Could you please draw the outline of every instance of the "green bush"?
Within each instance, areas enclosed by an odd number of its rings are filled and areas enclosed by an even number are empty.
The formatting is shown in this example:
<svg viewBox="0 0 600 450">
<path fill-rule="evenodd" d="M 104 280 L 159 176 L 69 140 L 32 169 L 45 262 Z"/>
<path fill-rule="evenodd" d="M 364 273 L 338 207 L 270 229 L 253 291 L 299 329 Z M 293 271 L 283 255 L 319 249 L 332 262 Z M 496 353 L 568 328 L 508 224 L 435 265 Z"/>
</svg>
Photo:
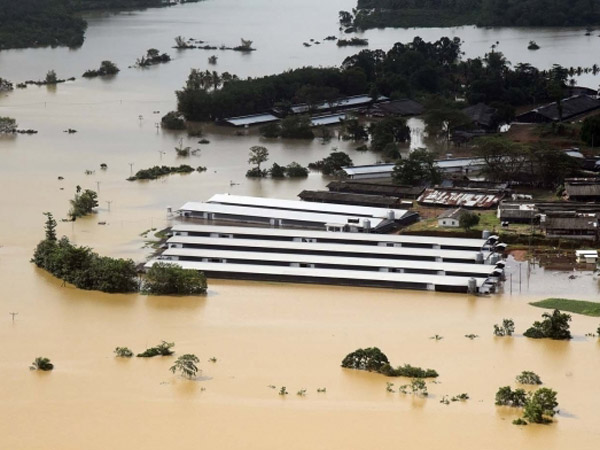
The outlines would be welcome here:
<svg viewBox="0 0 600 450">
<path fill-rule="evenodd" d="M 544 321 L 536 321 L 524 334 L 524 336 L 535 339 L 544 338 L 548 338 L 556 340 L 568 340 L 572 338 L 569 328 L 569 323 L 571 320 L 571 316 L 556 309 L 552 314 L 548 313 L 542 314 Z"/>
<path fill-rule="evenodd" d="M 535 373 L 531 371 L 524 371 L 516 377 L 516 381 L 521 384 L 536 385 L 540 385 L 543 383 L 542 382 L 539 376 Z"/>
<path fill-rule="evenodd" d="M 46 213 L 48 218 L 46 224 L 46 238 L 37 245 L 31 262 L 55 276 L 74 285 L 78 288 L 89 290 L 97 290 L 110 293 L 119 293 L 134 292 L 138 290 L 137 272 L 134 262 L 129 259 L 117 259 L 100 256 L 87 247 L 80 247 L 72 245 L 66 236 L 57 241 L 54 228 L 56 224 L 51 214 Z"/>
<path fill-rule="evenodd" d="M 207 289 L 207 283 L 206 278 L 203 273 L 190 269 L 184 269 L 175 264 L 157 262 L 147 271 L 142 286 L 142 292 L 151 295 L 194 295 L 205 294 Z"/>
<path fill-rule="evenodd" d="M 150 347 L 143 352 L 136 355 L 138 357 L 145 357 L 166 356 L 171 356 L 174 352 L 172 349 L 176 344 L 163 341 L 155 347 Z"/>
<path fill-rule="evenodd" d="M 186 124 L 184 118 L 182 114 L 175 111 L 171 111 L 161 118 L 161 126 L 166 129 L 177 130 L 183 130 L 186 128 Z"/>
</svg>

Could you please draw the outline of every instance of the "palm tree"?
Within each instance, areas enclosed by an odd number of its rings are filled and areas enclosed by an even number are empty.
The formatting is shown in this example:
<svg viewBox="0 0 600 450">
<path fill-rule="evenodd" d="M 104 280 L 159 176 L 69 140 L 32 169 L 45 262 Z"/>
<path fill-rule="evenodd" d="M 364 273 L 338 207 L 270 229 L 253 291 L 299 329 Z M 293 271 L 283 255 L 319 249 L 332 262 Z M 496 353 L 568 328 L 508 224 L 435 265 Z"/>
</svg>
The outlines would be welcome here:
<svg viewBox="0 0 600 450">
<path fill-rule="evenodd" d="M 178 371 L 184 376 L 190 379 L 195 377 L 199 370 L 196 364 L 199 363 L 199 359 L 196 355 L 192 354 L 185 354 L 179 357 L 178 357 L 173 366 L 169 370 L 174 373 Z"/>
<path fill-rule="evenodd" d="M 43 357 L 37 357 L 34 361 L 30 367 L 31 370 L 52 371 L 54 367 L 52 363 L 51 364 L 50 359 Z"/>
</svg>

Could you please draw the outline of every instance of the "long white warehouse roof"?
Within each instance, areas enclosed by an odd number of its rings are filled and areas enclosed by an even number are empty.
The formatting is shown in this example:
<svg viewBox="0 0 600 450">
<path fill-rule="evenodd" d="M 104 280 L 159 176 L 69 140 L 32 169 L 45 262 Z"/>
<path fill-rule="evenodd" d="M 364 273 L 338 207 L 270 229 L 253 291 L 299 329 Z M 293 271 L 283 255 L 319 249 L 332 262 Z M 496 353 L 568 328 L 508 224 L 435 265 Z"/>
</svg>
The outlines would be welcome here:
<svg viewBox="0 0 600 450">
<path fill-rule="evenodd" d="M 398 219 L 404 216 L 408 210 L 391 209 L 337 204 L 330 203 L 308 202 L 296 200 L 290 200 L 247 196 L 243 196 L 224 194 L 215 194 L 206 203 L 215 203 L 239 206 L 249 206 L 263 208 L 284 210 L 346 215 L 351 216 L 382 218 L 387 218 L 389 211 L 393 211 L 396 219 Z"/>
<path fill-rule="evenodd" d="M 232 239 L 213 237 L 179 236 L 173 236 L 167 240 L 167 244 L 200 245 L 207 247 L 219 247 L 269 249 L 277 249 L 281 252 L 308 251 L 364 254 L 369 255 L 382 255 L 411 257 L 416 258 L 420 257 L 472 261 L 476 261 L 477 255 L 482 252 L 473 251 L 432 249 L 401 247 L 388 247 L 368 245 L 359 245 L 332 243 L 315 243 L 251 239 Z"/>
<path fill-rule="evenodd" d="M 497 266 L 486 264 L 449 263 L 429 261 L 367 258 L 360 258 L 344 256 L 315 255 L 244 251 L 188 248 L 171 248 L 164 251 L 161 256 L 166 257 L 172 256 L 192 258 L 223 259 L 227 260 L 226 264 L 239 264 L 229 262 L 233 260 L 256 261 L 267 261 L 273 263 L 288 263 L 321 264 L 352 267 L 365 267 L 449 272 L 465 274 L 453 276 L 464 276 L 489 277 Z"/>
<path fill-rule="evenodd" d="M 453 247 L 471 248 L 475 250 L 481 250 L 488 241 L 484 239 L 458 238 L 431 236 L 401 235 L 389 234 L 376 234 L 341 232 L 331 233 L 333 232 L 292 229 L 247 227 L 210 225 L 182 223 L 175 225 L 171 229 L 173 233 L 189 232 L 222 235 L 232 235 L 241 237 L 250 236 L 263 236 L 285 238 L 289 240 L 296 238 L 313 239 L 320 240 L 359 241 L 385 244 L 389 243 Z"/>
<path fill-rule="evenodd" d="M 192 269 L 202 271 L 209 274 L 213 273 L 232 274 L 264 275 L 278 277 L 287 277 L 301 279 L 326 279 L 347 280 L 347 284 L 356 284 L 360 281 L 378 283 L 412 283 L 416 284 L 455 287 L 467 287 L 469 278 L 450 276 L 385 272 L 306 268 L 286 266 L 251 265 L 239 264 L 210 263 L 190 261 L 162 261 L 154 259 L 145 264 L 145 268 L 150 268 L 155 262 L 164 262 L 180 266 L 185 269 Z M 486 280 L 475 278 L 476 287 L 480 288 Z"/>
<path fill-rule="evenodd" d="M 214 203 L 210 203 L 188 202 L 179 209 L 182 211 L 189 211 L 199 213 L 212 213 L 216 215 L 268 219 L 278 219 L 297 222 L 307 222 L 320 224 L 353 225 L 359 228 L 363 226 L 363 220 L 368 219 L 371 223 L 373 229 L 383 222 L 383 219 L 367 217 L 299 211 L 273 209 L 254 207 L 248 207 Z"/>
</svg>

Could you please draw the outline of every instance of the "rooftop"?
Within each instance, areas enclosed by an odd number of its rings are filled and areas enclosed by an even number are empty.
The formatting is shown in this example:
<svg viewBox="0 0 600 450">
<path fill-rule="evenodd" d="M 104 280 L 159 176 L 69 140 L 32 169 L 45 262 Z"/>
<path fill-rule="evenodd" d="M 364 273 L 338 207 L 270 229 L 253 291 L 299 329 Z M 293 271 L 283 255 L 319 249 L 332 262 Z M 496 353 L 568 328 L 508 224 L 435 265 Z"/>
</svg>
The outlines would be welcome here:
<svg viewBox="0 0 600 450">
<path fill-rule="evenodd" d="M 246 237 L 251 236 L 257 236 L 261 239 L 276 237 L 291 240 L 295 238 L 309 238 L 318 241 L 322 240 L 335 241 L 354 241 L 371 242 L 375 244 L 385 244 L 389 243 L 468 248 L 475 250 L 481 250 L 488 241 L 484 239 L 458 238 L 435 236 L 384 234 L 371 234 L 338 232 L 334 233 L 318 231 L 249 227 L 223 226 L 198 224 L 181 223 L 172 227 L 172 232 L 189 232 Z"/>
<path fill-rule="evenodd" d="M 269 113 L 262 113 L 258 114 L 244 116 L 232 117 L 223 119 L 223 123 L 224 122 L 237 127 L 243 126 L 247 126 L 266 123 L 277 121 L 280 119 Z"/>
<path fill-rule="evenodd" d="M 401 218 L 409 211 L 401 209 L 393 209 L 373 207 L 346 205 L 331 203 L 320 203 L 281 199 L 223 194 L 215 194 L 206 203 L 219 204 L 262 208 L 285 211 L 297 211 L 323 213 L 333 215 L 337 214 L 344 215 L 371 218 L 388 218 L 391 210 L 394 214 L 395 218 Z"/>
</svg>

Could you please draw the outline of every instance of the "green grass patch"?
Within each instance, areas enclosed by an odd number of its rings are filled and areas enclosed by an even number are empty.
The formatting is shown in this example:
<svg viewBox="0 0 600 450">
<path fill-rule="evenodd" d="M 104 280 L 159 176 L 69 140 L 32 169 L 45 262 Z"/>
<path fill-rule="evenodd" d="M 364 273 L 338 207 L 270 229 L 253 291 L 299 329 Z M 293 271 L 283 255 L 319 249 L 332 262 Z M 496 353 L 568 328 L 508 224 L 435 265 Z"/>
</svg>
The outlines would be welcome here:
<svg viewBox="0 0 600 450">
<path fill-rule="evenodd" d="M 559 309 L 559 310 L 595 317 L 600 317 L 600 303 L 586 301 L 565 299 L 561 298 L 550 298 L 536 302 L 531 302 L 530 305 L 543 308 L 552 309 Z"/>
</svg>

